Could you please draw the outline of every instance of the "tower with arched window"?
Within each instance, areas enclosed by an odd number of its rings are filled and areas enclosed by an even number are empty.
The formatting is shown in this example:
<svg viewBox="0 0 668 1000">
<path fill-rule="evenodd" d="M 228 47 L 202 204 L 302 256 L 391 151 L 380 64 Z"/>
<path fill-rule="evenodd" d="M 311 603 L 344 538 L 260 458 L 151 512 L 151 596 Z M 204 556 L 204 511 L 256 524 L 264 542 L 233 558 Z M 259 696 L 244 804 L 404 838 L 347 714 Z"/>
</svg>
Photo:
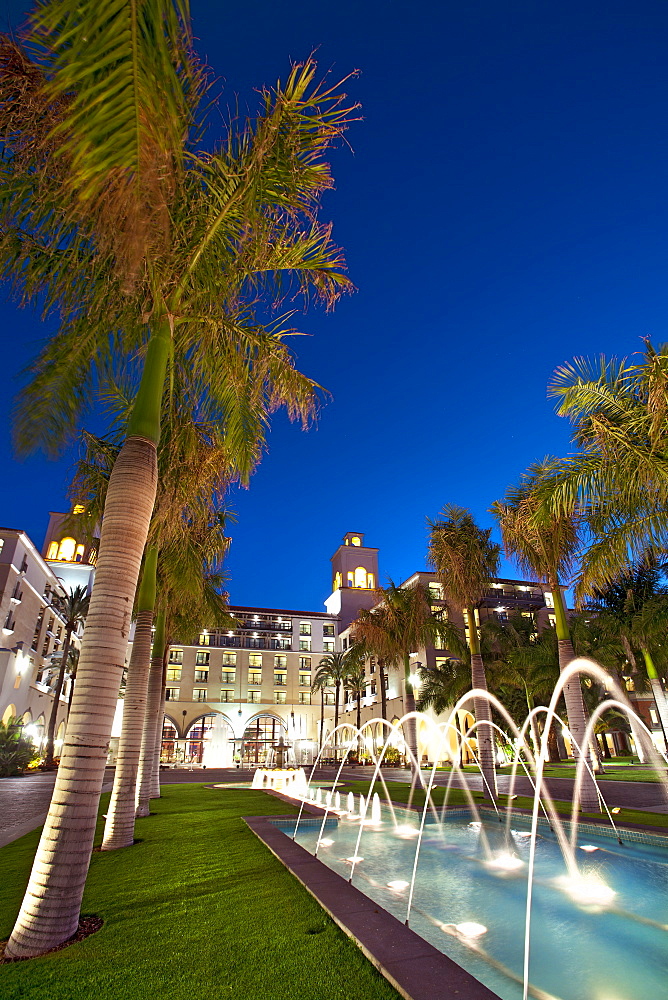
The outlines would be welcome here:
<svg viewBox="0 0 668 1000">
<path fill-rule="evenodd" d="M 331 558 L 332 568 L 331 572 L 332 592 L 325 602 L 327 611 L 340 617 L 339 629 L 345 628 L 356 616 L 361 608 L 371 609 L 377 602 L 375 592 L 378 586 L 378 549 L 364 546 L 364 533 L 356 532 L 348 532 L 343 536 L 342 543 Z"/>
</svg>

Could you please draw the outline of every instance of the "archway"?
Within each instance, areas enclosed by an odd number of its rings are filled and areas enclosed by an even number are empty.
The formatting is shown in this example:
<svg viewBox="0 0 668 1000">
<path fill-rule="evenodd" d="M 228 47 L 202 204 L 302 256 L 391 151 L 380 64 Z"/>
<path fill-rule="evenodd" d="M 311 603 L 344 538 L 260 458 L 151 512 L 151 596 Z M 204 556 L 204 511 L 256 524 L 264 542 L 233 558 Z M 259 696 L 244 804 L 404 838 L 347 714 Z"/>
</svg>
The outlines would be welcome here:
<svg viewBox="0 0 668 1000">
<path fill-rule="evenodd" d="M 2 724 L 7 725 L 10 720 L 16 716 L 16 708 L 14 704 L 9 704 L 5 710 L 2 717 Z"/>
<path fill-rule="evenodd" d="M 177 753 L 179 736 L 179 731 L 177 725 L 169 716 L 165 715 L 163 719 L 161 746 L 161 763 L 170 764 L 178 763 L 179 754 Z"/>
<path fill-rule="evenodd" d="M 233 762 L 234 742 L 234 734 L 230 720 L 221 713 L 215 712 L 200 717 L 192 722 L 185 734 L 185 741 L 186 763 L 199 763 L 206 767 L 231 767 Z"/>
<path fill-rule="evenodd" d="M 285 739 L 287 735 L 287 728 L 285 722 L 279 717 L 269 713 L 265 713 L 250 719 L 244 732 L 242 747 L 242 762 L 258 766 L 265 764 L 268 748 L 277 744 L 281 736 Z"/>
</svg>

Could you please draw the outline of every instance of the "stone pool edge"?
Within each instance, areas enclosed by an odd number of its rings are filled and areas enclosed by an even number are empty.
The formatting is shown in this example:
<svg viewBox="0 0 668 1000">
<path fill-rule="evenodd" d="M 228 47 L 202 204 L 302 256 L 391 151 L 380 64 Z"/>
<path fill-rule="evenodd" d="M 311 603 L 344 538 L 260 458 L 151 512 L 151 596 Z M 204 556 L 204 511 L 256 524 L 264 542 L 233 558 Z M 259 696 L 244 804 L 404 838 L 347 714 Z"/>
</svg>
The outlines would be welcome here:
<svg viewBox="0 0 668 1000">
<path fill-rule="evenodd" d="M 438 950 L 359 890 L 315 858 L 275 825 L 278 816 L 243 818 L 248 827 L 306 889 L 348 937 L 354 941 L 367 958 L 406 1000 L 455 1000 L 500 1000 L 496 994 L 447 956 Z M 309 813 L 322 815 L 322 810 L 308 809 Z"/>
</svg>

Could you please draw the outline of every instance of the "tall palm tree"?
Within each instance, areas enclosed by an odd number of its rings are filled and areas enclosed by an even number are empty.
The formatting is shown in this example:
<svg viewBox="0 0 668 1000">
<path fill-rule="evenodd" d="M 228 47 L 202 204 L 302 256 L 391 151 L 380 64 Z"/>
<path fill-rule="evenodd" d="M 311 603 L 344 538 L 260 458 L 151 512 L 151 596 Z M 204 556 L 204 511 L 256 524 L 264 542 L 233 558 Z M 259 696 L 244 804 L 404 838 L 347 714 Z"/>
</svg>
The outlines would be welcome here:
<svg viewBox="0 0 668 1000">
<path fill-rule="evenodd" d="M 452 649 L 458 649 L 461 644 L 461 637 L 455 627 L 445 618 L 432 612 L 430 595 L 427 588 L 420 583 L 405 587 L 398 587 L 391 580 L 387 588 L 381 588 L 377 591 L 378 605 L 370 610 L 362 609 L 351 626 L 356 641 L 363 644 L 364 649 L 369 653 L 383 659 L 385 664 L 402 668 L 405 697 L 404 706 L 406 714 L 416 710 L 415 694 L 411 674 L 410 655 L 422 648 L 433 645 L 438 641 L 444 642 Z M 405 740 L 411 755 L 411 766 L 418 767 L 417 729 L 414 718 L 405 723 Z"/>
<path fill-rule="evenodd" d="M 496 501 L 491 509 L 500 527 L 506 552 L 526 575 L 536 578 L 550 587 L 554 604 L 555 626 L 558 642 L 560 671 L 564 671 L 575 658 L 561 581 L 570 579 L 579 547 L 579 517 L 575 506 L 559 515 L 548 516 L 542 513 L 540 490 L 552 474 L 553 464 L 549 458 L 530 467 L 519 486 L 509 489 L 503 501 Z M 573 754 L 577 761 L 584 743 L 587 721 L 579 674 L 575 675 L 563 686 L 569 727 L 573 740 Z M 581 807 L 587 812 L 601 809 L 595 779 L 586 770 L 582 787 Z"/>
<path fill-rule="evenodd" d="M 84 622 L 88 613 L 90 598 L 85 587 L 77 586 L 59 600 L 60 611 L 65 617 L 65 627 L 64 642 L 61 654 L 59 670 L 54 695 L 54 699 L 47 729 L 46 749 L 43 765 L 46 768 L 53 766 L 54 748 L 54 741 L 60 697 L 62 690 L 70 651 L 72 636 Z"/>
<path fill-rule="evenodd" d="M 471 677 L 474 689 L 488 690 L 476 618 L 476 608 L 489 588 L 491 579 L 497 574 L 501 546 L 491 541 L 491 529 L 480 529 L 468 510 L 449 503 L 443 509 L 435 522 L 430 522 L 429 560 L 438 573 L 445 597 L 449 604 L 462 609 L 468 625 L 467 640 L 471 657 Z M 477 731 L 480 763 L 485 785 L 485 795 L 496 798 L 495 744 L 492 727 L 486 724 L 491 722 L 491 712 L 488 701 L 481 697 L 476 697 L 474 704 L 476 722 L 481 723 Z"/>
<path fill-rule="evenodd" d="M 358 755 L 361 751 L 362 745 L 362 738 L 360 733 L 361 725 L 361 699 L 366 690 L 365 657 L 365 649 L 362 643 L 353 643 L 347 651 L 347 672 L 344 682 L 346 688 L 356 701 L 356 724 L 358 732 Z"/>
<path fill-rule="evenodd" d="M 225 410 L 243 396 L 243 418 L 226 422 L 227 444 L 240 453 L 253 442 L 264 411 L 256 406 L 258 379 L 247 389 L 248 370 L 261 368 L 266 376 L 261 389 L 274 406 L 287 403 L 290 415 L 301 416 L 314 384 L 296 373 L 283 341 L 286 330 L 266 330 L 254 319 L 252 302 L 274 305 L 292 280 L 331 303 L 350 286 L 328 228 L 315 221 L 320 194 L 333 183 L 323 155 L 351 117 L 339 93 L 314 86 L 314 64 L 294 67 L 286 84 L 262 95 L 263 106 L 256 120 L 239 128 L 231 126 L 222 147 L 213 154 L 199 152 L 195 144 L 205 76 L 192 50 L 186 0 L 148 0 L 118 3 L 103 16 L 93 0 L 51 0 L 37 9 L 28 39 L 43 61 L 32 63 L 22 48 L 5 39 L 0 56 L 3 158 L 0 169 L 1 265 L 25 299 L 41 294 L 46 309 L 58 309 L 61 328 L 37 361 L 35 378 L 23 396 L 18 432 L 23 448 L 64 439 L 92 394 L 98 373 L 113 353 L 138 352 L 142 368 L 140 387 L 109 484 L 96 575 L 63 758 L 67 763 L 54 793 L 59 809 L 49 813 L 26 896 L 6 952 L 12 957 L 35 956 L 56 946 L 76 932 L 114 709 L 122 672 L 129 621 L 155 497 L 163 394 L 172 354 L 177 347 Z M 58 906 L 53 905 L 53 887 L 58 885 Z"/>
<path fill-rule="evenodd" d="M 322 689 L 323 685 L 334 686 L 335 692 L 335 706 L 334 727 L 335 731 L 338 726 L 339 715 L 340 695 L 342 685 L 348 676 L 348 672 L 353 661 L 349 656 L 348 652 L 336 651 L 326 655 L 320 660 L 313 679 L 314 685 Z M 335 732 L 334 743 L 334 755 L 338 759 L 338 733 Z"/>
<path fill-rule="evenodd" d="M 330 686 L 330 679 L 329 675 L 326 671 L 322 672 L 316 672 L 312 679 L 311 690 L 312 694 L 319 690 L 321 701 L 321 711 L 318 752 L 322 751 L 324 743 L 324 714 L 326 689 Z"/>
</svg>

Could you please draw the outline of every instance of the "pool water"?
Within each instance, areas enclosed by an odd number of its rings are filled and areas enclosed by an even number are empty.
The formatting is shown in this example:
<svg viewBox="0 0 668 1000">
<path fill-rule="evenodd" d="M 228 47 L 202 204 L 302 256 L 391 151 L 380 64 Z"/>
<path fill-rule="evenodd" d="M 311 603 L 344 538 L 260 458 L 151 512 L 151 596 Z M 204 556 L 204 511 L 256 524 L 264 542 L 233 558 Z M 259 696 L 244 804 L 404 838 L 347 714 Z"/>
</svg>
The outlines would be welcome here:
<svg viewBox="0 0 668 1000">
<path fill-rule="evenodd" d="M 556 840 L 541 830 L 536 848 L 529 977 L 533 995 L 544 1000 L 657 1000 L 668 996 L 668 849 L 638 844 L 620 846 L 615 839 L 585 834 L 575 852 L 582 883 L 566 883 L 567 869 Z M 525 914 L 530 840 L 525 829 L 513 828 L 507 841 L 505 827 L 494 820 L 480 825 L 459 820 L 425 825 L 410 919 L 411 928 L 458 963 L 505 1000 L 522 998 Z M 389 822 L 363 829 L 353 883 L 403 922 L 407 916 L 408 889 L 400 883 L 410 881 L 417 838 L 409 832 L 397 837 Z M 358 821 L 329 819 L 317 857 L 347 879 L 359 829 Z M 314 854 L 321 827 L 310 825 L 298 827 L 297 842 Z M 279 827 L 292 836 L 295 823 L 278 822 Z M 418 822 L 414 815 L 408 820 L 417 830 Z"/>
</svg>

